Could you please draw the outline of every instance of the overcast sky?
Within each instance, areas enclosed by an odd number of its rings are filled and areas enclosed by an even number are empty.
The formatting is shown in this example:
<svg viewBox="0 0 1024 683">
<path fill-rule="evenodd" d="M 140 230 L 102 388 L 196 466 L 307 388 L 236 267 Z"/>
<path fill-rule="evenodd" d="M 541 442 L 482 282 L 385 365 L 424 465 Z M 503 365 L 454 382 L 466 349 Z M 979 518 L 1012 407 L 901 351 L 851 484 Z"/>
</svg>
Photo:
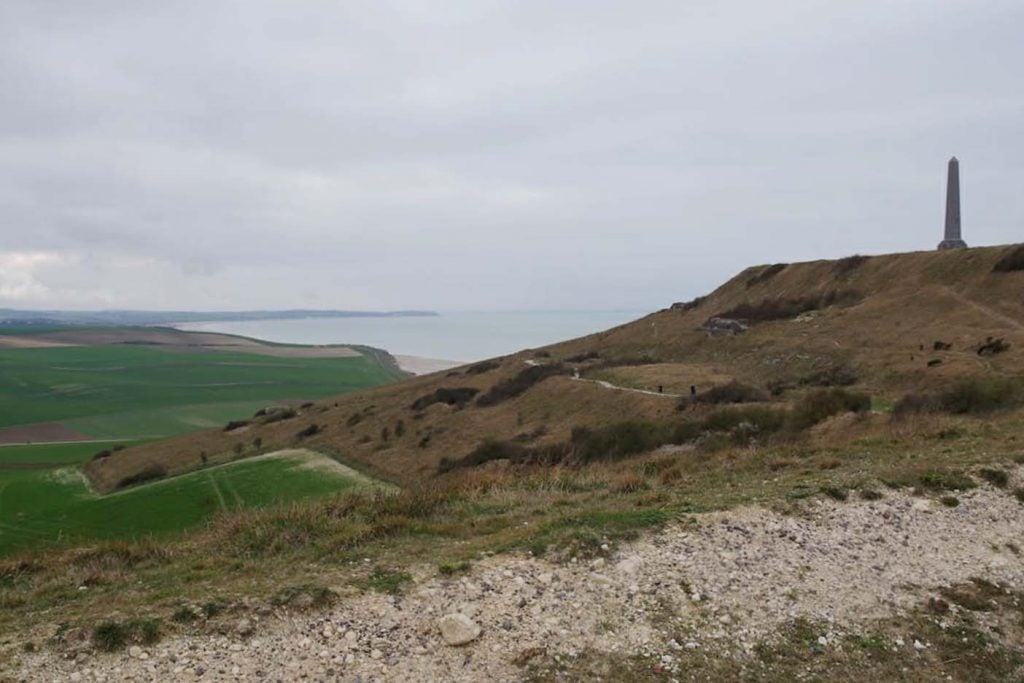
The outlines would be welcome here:
<svg viewBox="0 0 1024 683">
<path fill-rule="evenodd" d="M 961 160 L 964 236 L 971 245 L 1024 241 L 1024 3 L 1019 0 L 518 0 L 291 1 L 239 0 L 3 0 L 0 4 L 0 307 L 252 309 L 256 308 L 433 309 L 658 308 L 705 292 L 749 264 L 934 248 L 942 235 L 946 162 L 953 153 Z"/>
</svg>

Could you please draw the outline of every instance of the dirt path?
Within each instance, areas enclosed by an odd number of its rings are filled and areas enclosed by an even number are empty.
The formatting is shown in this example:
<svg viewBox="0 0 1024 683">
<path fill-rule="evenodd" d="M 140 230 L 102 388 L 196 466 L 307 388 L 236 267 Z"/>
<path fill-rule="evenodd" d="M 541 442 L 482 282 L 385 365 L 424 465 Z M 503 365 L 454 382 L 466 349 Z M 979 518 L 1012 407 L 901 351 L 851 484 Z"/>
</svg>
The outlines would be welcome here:
<svg viewBox="0 0 1024 683">
<path fill-rule="evenodd" d="M 656 391 L 616 385 L 610 382 L 603 380 L 590 379 L 582 377 L 578 374 L 573 374 L 569 379 L 576 381 L 595 384 L 606 389 L 647 395 L 668 397 L 673 398 L 681 398 L 683 394 Z M 541 365 L 538 361 L 532 360 L 523 361 L 528 365 L 534 367 Z"/>
<path fill-rule="evenodd" d="M 949 287 L 945 287 L 945 292 L 958 301 L 973 308 L 987 316 L 1010 326 L 1018 330 L 1024 331 L 1024 323 L 1021 322 L 1009 316 L 989 307 L 983 305 L 966 297 Z"/>
<path fill-rule="evenodd" d="M 235 615 L 226 635 L 183 635 L 134 652 L 89 655 L 76 660 L 51 651 L 13 653 L 8 674 L 29 680 L 205 680 L 517 681 L 523 678 L 522 664 L 536 654 L 569 658 L 588 652 L 651 656 L 673 674 L 685 656 L 726 656 L 756 662 L 757 643 L 770 641 L 797 617 L 816 625 L 820 648 L 843 648 L 846 636 L 861 636 L 879 619 L 915 612 L 942 588 L 978 578 L 1024 589 L 1024 564 L 1017 545 L 1024 522 L 1024 506 L 1004 490 L 983 487 L 961 496 L 956 509 L 899 492 L 874 502 L 806 501 L 800 513 L 784 515 L 759 506 L 703 515 L 590 558 L 560 564 L 517 554 L 480 559 L 465 576 L 441 577 L 434 566 L 412 567 L 414 581 L 401 596 L 362 593 L 346 585 L 331 586 L 344 596 L 325 612 L 277 614 L 257 601 L 250 601 L 244 616 Z M 885 644 L 899 657 L 912 658 L 929 646 L 906 627 Z M 438 629 L 443 616 L 455 614 L 474 636 L 463 646 L 448 645 Z M 1020 468 L 1012 474 L 1014 487 L 1023 482 Z"/>
</svg>

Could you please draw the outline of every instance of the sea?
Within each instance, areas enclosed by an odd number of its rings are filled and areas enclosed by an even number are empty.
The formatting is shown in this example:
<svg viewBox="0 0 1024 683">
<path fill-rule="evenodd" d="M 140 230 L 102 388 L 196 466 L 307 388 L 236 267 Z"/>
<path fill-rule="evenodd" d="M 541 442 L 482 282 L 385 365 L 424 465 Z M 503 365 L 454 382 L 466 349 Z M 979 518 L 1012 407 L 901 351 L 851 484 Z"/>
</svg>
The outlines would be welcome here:
<svg viewBox="0 0 1024 683">
<path fill-rule="evenodd" d="M 476 361 L 591 334 L 640 318 L 650 312 L 639 310 L 616 310 L 576 311 L 480 311 L 442 312 L 436 316 L 328 318 L 183 323 L 174 326 L 184 330 L 230 333 L 273 342 L 297 344 L 356 344 L 381 348 L 392 354 L 465 362 Z"/>
</svg>

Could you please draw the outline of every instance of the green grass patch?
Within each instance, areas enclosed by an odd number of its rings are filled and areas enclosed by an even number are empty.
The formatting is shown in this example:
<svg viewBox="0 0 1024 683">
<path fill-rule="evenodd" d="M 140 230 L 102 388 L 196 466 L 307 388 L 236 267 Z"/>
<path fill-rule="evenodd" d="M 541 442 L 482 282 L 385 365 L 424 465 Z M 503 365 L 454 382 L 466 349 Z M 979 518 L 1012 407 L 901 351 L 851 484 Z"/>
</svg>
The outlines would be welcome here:
<svg viewBox="0 0 1024 683">
<path fill-rule="evenodd" d="M 97 438 L 117 438 L 165 436 L 220 425 L 229 420 L 248 416 L 258 408 L 285 398 L 314 398 L 376 386 L 398 378 L 395 371 L 366 356 L 337 358 L 282 358 L 253 354 L 220 352 L 190 353 L 131 346 L 97 346 L 37 349 L 0 349 L 0 427 L 58 421 Z"/>
<path fill-rule="evenodd" d="M 199 525 L 220 512 L 326 496 L 357 488 L 358 483 L 334 472 L 303 467 L 303 461 L 285 457 L 244 460 L 129 489 L 125 491 L 100 497 L 88 491 L 81 477 L 73 468 L 50 470 L 0 470 L 0 555 L 19 548 L 86 539 L 116 539 L 175 533 Z"/>
</svg>

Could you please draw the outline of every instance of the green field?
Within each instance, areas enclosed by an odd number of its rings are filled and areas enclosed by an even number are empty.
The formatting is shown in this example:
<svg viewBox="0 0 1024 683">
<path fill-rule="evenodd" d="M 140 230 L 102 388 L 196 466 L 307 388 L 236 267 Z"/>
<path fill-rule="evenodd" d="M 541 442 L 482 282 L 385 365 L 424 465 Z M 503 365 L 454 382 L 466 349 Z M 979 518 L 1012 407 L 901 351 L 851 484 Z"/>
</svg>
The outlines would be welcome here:
<svg viewBox="0 0 1024 683">
<path fill-rule="evenodd" d="M 244 460 L 141 486 L 101 497 L 89 491 L 75 466 L 22 469 L 3 468 L 3 462 L 65 463 L 87 459 L 96 449 L 96 444 L 71 444 L 67 445 L 0 448 L 0 556 L 17 549 L 78 540 L 128 538 L 174 533 L 202 524 L 220 511 L 319 497 L 366 485 L 363 481 L 327 467 L 310 468 L 304 459 L 285 455 Z M 310 455 L 314 459 L 327 457 Z"/>
<path fill-rule="evenodd" d="M 80 347 L 0 350 L 0 427 L 57 421 L 94 438 L 149 438 L 172 435 L 223 424 L 227 420 L 243 417 L 274 401 L 288 399 L 311 399 L 379 385 L 397 379 L 398 373 L 365 356 L 340 358 L 280 358 L 246 353 L 173 351 L 131 346 Z"/>
</svg>

